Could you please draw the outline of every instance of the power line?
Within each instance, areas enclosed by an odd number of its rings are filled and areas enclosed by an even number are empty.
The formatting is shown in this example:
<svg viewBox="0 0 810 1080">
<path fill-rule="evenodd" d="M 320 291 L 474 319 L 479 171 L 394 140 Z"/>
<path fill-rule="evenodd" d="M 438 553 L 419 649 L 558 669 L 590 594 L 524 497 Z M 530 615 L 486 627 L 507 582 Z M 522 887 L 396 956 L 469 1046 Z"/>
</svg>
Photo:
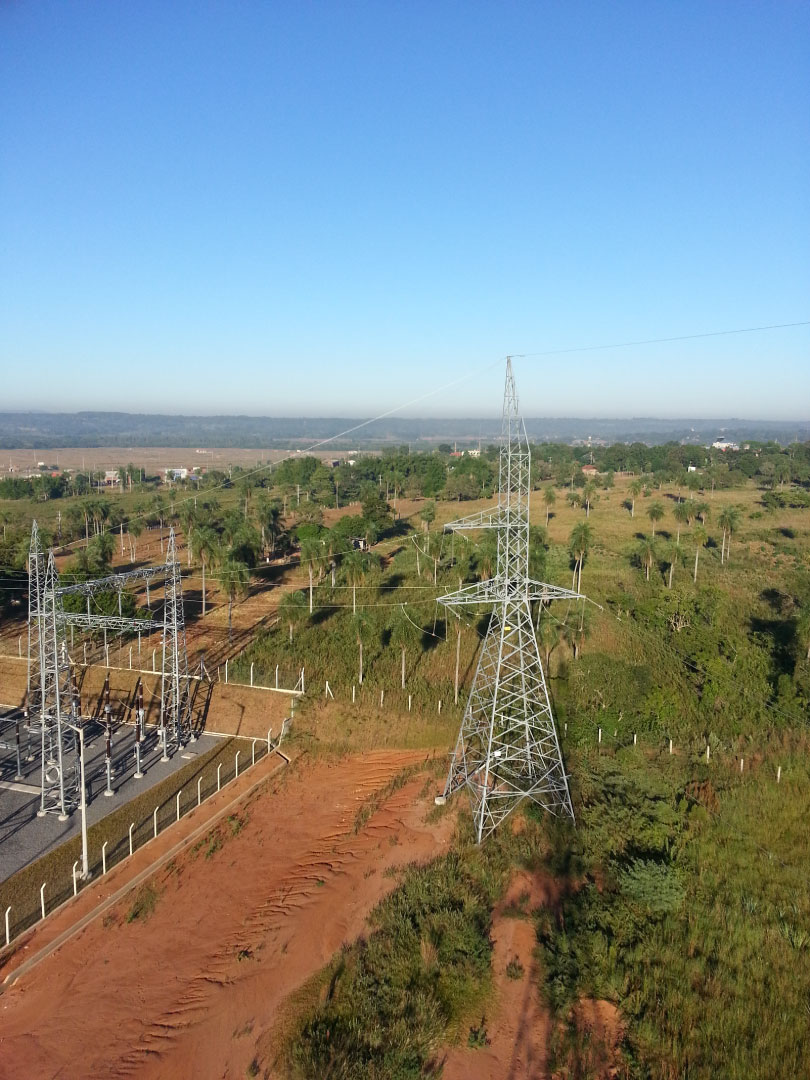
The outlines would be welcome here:
<svg viewBox="0 0 810 1080">
<path fill-rule="evenodd" d="M 563 355 L 577 353 L 615 349 L 662 343 L 667 343 L 765 331 L 786 328 L 806 326 L 810 325 L 810 320 L 794 322 L 698 333 L 659 338 L 628 341 L 616 343 L 571 347 L 527 353 L 515 353 L 510 355 L 515 357 L 526 358 Z"/>
</svg>

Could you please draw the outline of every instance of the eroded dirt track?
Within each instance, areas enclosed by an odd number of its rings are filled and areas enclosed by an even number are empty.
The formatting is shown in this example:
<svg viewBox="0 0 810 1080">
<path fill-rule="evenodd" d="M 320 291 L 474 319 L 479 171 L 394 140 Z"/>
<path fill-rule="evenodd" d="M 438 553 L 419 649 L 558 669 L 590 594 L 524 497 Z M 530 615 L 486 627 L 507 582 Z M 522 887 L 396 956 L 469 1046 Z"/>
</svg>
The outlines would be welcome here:
<svg viewBox="0 0 810 1080">
<path fill-rule="evenodd" d="M 395 883 L 384 870 L 445 851 L 452 823 L 447 817 L 437 827 L 423 824 L 433 791 L 423 793 L 426 776 L 420 772 L 382 800 L 365 825 L 355 831 L 356 811 L 405 767 L 426 761 L 425 752 L 380 752 L 335 763 L 300 761 L 247 800 L 237 820 L 226 821 L 210 839 L 173 860 L 153 878 L 158 898 L 152 911 L 128 921 L 137 892 L 85 928 L 0 997 L 0 1078 L 193 1077 L 198 1080 L 244 1077 L 255 1057 L 266 1071 L 275 1055 L 275 1026 L 281 1004 L 343 944 L 362 933 L 369 910 Z"/>
</svg>

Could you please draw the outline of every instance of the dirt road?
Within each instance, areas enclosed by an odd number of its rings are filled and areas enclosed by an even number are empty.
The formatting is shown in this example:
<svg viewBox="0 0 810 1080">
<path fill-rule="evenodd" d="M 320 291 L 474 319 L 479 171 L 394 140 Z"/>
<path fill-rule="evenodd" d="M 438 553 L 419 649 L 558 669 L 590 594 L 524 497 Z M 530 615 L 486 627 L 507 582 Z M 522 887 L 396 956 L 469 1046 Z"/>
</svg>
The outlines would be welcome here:
<svg viewBox="0 0 810 1080">
<path fill-rule="evenodd" d="M 169 1078 L 192 1076 L 197 1080 L 244 1077 L 254 1061 L 270 1075 L 278 1046 L 276 1024 L 284 1000 L 326 962 L 337 948 L 362 933 L 369 910 L 395 883 L 385 869 L 445 851 L 453 821 L 446 817 L 437 827 L 423 824 L 433 790 L 425 792 L 425 773 L 418 773 L 392 794 L 385 795 L 386 784 L 404 767 L 425 761 L 425 752 L 380 752 L 333 763 L 300 761 L 255 793 L 210 838 L 171 862 L 152 879 L 153 892 L 137 891 L 60 948 L 0 997 L 0 1078 Z M 365 825 L 356 830 L 355 816 L 364 802 L 382 790 L 384 796 Z"/>
</svg>

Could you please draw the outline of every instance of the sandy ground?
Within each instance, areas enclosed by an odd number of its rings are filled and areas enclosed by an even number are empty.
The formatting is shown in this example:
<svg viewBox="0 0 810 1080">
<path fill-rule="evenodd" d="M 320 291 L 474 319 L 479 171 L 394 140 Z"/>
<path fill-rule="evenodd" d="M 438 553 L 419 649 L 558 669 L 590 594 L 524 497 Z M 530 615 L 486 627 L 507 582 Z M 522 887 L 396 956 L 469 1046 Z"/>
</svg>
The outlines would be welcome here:
<svg viewBox="0 0 810 1080">
<path fill-rule="evenodd" d="M 542 875 L 522 871 L 514 877 L 506 894 L 495 910 L 492 923 L 494 1000 L 487 1011 L 486 1026 L 489 1045 L 478 1048 L 459 1047 L 448 1051 L 442 1080 L 544 1080 L 550 1075 L 546 1069 L 547 1048 L 552 1023 L 548 1010 L 540 1000 L 537 962 L 534 955 L 536 943 L 534 925 L 528 914 L 539 907 L 555 907 L 559 901 L 560 891 L 554 881 Z M 509 978 L 506 965 L 515 960 L 524 969 L 519 978 Z M 524 913 L 523 917 L 504 913 L 518 908 Z"/>
<path fill-rule="evenodd" d="M 430 828 L 423 823 L 431 796 L 421 794 L 426 777 L 419 773 L 383 802 L 360 832 L 353 831 L 356 810 L 405 766 L 425 761 L 425 752 L 381 752 L 333 763 L 300 760 L 247 799 L 239 813 L 246 824 L 235 834 L 227 821 L 219 827 L 222 843 L 179 855 L 152 879 L 159 896 L 152 914 L 127 922 L 134 894 L 121 900 L 110 913 L 94 921 L 0 996 L 0 1078 L 169 1078 L 192 1076 L 197 1080 L 244 1077 L 253 1060 L 271 1077 L 278 1044 L 276 1025 L 284 1000 L 327 962 L 334 952 L 363 931 L 369 911 L 396 882 L 385 870 L 416 860 L 426 860 L 446 849 L 452 827 L 451 816 Z M 25 955 L 30 955 L 76 914 L 68 910 L 34 933 Z M 137 855 L 125 873 L 137 872 Z M 158 855 L 160 838 L 148 847 Z M 120 875 L 106 887 L 123 883 Z"/>
<path fill-rule="evenodd" d="M 35 470 L 39 461 L 65 469 L 91 468 L 95 471 L 116 468 L 132 463 L 150 471 L 165 468 L 185 468 L 226 469 L 230 465 L 238 465 L 246 468 L 295 456 L 296 451 L 287 449 L 244 448 L 141 447 L 65 447 L 44 449 L 14 449 L 0 451 L 0 476 L 8 474 L 10 464 L 17 474 Z M 376 451 L 352 450 L 308 450 L 307 455 L 326 461 L 380 453 Z"/>
</svg>

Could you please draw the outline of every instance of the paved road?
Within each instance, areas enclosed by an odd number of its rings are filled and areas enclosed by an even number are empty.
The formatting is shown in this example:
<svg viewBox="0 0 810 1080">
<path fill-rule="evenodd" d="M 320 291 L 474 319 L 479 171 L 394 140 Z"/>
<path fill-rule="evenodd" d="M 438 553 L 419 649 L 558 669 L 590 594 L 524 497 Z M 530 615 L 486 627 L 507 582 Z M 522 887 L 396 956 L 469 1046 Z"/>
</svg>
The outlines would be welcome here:
<svg viewBox="0 0 810 1080">
<path fill-rule="evenodd" d="M 22 781 L 16 781 L 17 764 L 14 720 L 18 711 L 0 707 L 0 882 L 81 831 L 78 811 L 63 823 L 53 813 L 39 819 L 40 766 L 36 739 L 29 744 L 27 733 L 21 724 Z M 134 780 L 134 729 L 128 726 L 119 726 L 113 734 L 113 796 L 106 798 L 105 737 L 102 723 L 90 723 L 86 731 L 86 750 L 85 767 L 89 793 L 87 812 L 88 824 L 93 824 L 137 795 L 152 787 L 188 763 L 192 756 L 205 754 L 219 741 L 216 737 L 204 734 L 165 763 L 160 761 L 161 754 L 154 735 L 148 737 L 146 752 L 142 752 L 143 778 Z M 31 749 L 33 760 L 27 759 Z"/>
</svg>

